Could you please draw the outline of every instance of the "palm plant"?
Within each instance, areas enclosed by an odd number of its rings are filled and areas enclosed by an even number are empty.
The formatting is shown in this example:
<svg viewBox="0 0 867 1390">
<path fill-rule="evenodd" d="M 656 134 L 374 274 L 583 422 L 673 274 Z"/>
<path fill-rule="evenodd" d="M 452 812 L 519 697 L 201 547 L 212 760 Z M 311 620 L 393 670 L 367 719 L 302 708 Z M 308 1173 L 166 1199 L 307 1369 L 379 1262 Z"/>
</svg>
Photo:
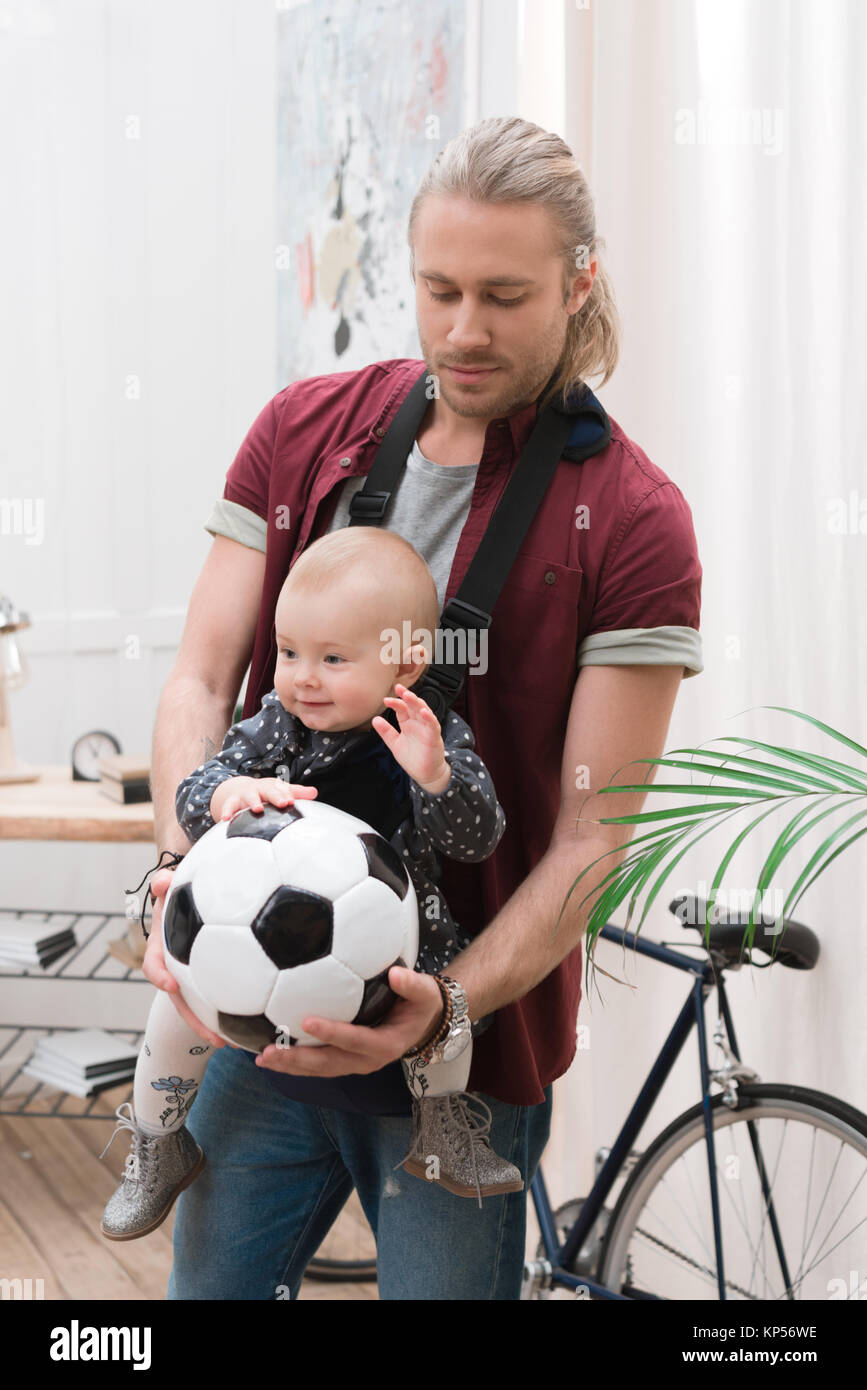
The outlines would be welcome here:
<svg viewBox="0 0 867 1390">
<path fill-rule="evenodd" d="M 752 949 L 759 905 L 779 867 L 801 839 L 841 810 L 853 812 L 826 833 L 791 887 L 779 918 L 786 919 L 810 886 L 847 847 L 867 832 L 867 806 L 858 808 L 858 801 L 867 801 L 867 770 L 815 753 L 800 752 L 751 739 L 732 737 L 710 740 L 735 744 L 770 756 L 774 761 L 700 748 L 676 749 L 664 757 L 635 760 L 650 767 L 657 766 L 711 775 L 707 784 L 681 780 L 659 784 L 608 785 L 591 796 L 637 792 L 693 797 L 699 788 L 705 800 L 694 804 L 597 819 L 593 824 L 654 825 L 648 833 L 625 841 L 633 850 L 581 899 L 579 910 L 595 892 L 600 894 L 587 918 L 587 971 L 592 960 L 599 931 L 629 894 L 626 928 L 630 928 L 638 898 L 656 872 L 635 932 L 639 932 L 651 905 L 674 867 L 697 842 L 730 818 L 751 807 L 763 808 L 737 835 L 718 863 L 708 898 L 705 927 L 708 937 L 714 904 L 735 853 L 755 828 L 784 804 L 800 806 L 775 839 L 759 872 L 743 946 Z M 867 760 L 867 748 L 806 713 L 777 706 L 761 706 L 801 718 Z M 599 861 L 624 849 L 620 844 L 592 861 L 575 879 L 559 912 L 557 927 L 578 884 Z M 724 785 L 712 785 L 713 779 L 724 779 Z"/>
</svg>

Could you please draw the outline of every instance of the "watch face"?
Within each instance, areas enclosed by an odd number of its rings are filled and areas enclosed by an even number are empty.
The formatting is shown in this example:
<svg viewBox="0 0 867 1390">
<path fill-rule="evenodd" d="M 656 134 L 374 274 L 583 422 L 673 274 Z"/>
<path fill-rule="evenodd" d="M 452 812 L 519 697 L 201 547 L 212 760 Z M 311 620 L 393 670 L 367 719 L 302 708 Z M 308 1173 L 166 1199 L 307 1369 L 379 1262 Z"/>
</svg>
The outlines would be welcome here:
<svg viewBox="0 0 867 1390">
<path fill-rule="evenodd" d="M 466 1020 L 463 1020 L 455 1026 L 438 1049 L 441 1053 L 441 1061 L 446 1062 L 451 1061 L 460 1055 L 471 1040 L 471 1030 Z"/>
<path fill-rule="evenodd" d="M 100 781 L 99 760 L 112 756 L 121 752 L 121 748 L 117 739 L 107 731 L 98 730 L 82 735 L 74 744 L 72 752 L 72 766 L 74 775 L 78 780 Z"/>
</svg>

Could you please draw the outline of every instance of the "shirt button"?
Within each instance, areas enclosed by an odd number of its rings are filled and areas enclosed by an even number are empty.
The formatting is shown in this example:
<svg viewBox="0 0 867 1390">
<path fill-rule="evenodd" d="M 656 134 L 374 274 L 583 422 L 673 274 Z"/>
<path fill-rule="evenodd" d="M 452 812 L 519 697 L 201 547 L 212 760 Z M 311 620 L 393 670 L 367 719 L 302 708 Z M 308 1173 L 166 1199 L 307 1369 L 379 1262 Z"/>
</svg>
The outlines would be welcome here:
<svg viewBox="0 0 867 1390">
<path fill-rule="evenodd" d="M 556 582 L 556 577 L 555 573 L 549 570 L 544 574 L 544 580 L 546 584 L 551 585 Z"/>
<path fill-rule="evenodd" d="M 339 460 L 339 465 L 343 468 L 351 466 L 352 461 L 351 457 L 344 457 Z"/>
<path fill-rule="evenodd" d="M 386 433 L 386 429 L 381 426 L 377 426 L 374 431 L 375 435 L 380 439 L 384 437 Z"/>
</svg>

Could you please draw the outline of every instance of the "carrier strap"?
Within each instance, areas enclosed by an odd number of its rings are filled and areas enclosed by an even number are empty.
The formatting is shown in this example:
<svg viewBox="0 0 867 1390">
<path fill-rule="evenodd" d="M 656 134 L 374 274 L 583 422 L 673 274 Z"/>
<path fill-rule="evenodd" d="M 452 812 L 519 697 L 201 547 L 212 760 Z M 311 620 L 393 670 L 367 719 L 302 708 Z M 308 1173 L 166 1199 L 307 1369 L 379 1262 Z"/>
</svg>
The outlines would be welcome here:
<svg viewBox="0 0 867 1390">
<path fill-rule="evenodd" d="M 561 457 L 574 423 L 574 418 L 550 404 L 538 415 L 533 429 L 455 596 L 444 605 L 439 629 L 456 634 L 440 641 L 445 654 L 463 653 L 464 659 L 433 661 L 415 690 L 431 706 L 441 723 L 463 687 L 467 669 L 468 631 L 486 630 L 491 626 L 493 609 L 513 563 Z M 429 372 L 426 367 L 405 398 L 387 431 L 362 488 L 350 499 L 350 525 L 380 525 L 400 479 L 431 398 L 428 393 Z M 598 443 L 588 447 L 588 454 L 598 451 Z"/>
</svg>

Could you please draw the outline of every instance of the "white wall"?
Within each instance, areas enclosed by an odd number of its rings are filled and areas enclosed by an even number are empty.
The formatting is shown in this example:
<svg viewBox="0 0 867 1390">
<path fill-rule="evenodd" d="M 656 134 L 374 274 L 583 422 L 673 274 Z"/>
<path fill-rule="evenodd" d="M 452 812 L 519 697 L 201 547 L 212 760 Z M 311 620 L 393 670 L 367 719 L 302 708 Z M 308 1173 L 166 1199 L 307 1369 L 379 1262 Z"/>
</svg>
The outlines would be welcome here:
<svg viewBox="0 0 867 1390">
<path fill-rule="evenodd" d="M 32 670 L 29 685 L 10 696 L 16 748 L 21 761 L 67 762 L 75 737 L 93 727 L 112 730 L 128 752 L 149 752 L 155 705 L 181 636 L 187 598 L 211 542 L 202 526 L 241 438 L 274 389 L 274 242 L 275 96 L 273 74 L 274 5 L 237 0 L 188 0 L 182 5 L 111 0 L 40 4 L 9 0 L 0 19 L 1 180 L 5 191 L 0 295 L 7 330 L 0 338 L 0 495 L 33 499 L 45 507 L 42 544 L 8 532 L 0 537 L 0 586 L 33 620 L 21 643 Z M 156 858 L 152 846 L 0 844 L 3 906 L 123 910 L 123 886 L 135 883 Z"/>
</svg>

